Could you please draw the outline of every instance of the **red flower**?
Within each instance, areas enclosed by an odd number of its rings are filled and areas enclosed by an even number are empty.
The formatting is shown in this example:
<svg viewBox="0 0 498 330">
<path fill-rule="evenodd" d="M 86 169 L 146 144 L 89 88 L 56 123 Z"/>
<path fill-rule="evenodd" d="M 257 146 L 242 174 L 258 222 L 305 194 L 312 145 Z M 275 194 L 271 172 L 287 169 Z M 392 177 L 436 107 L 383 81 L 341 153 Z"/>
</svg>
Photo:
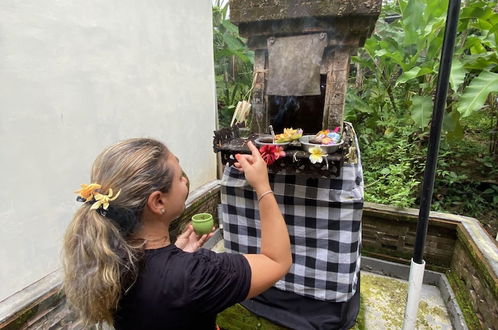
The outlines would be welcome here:
<svg viewBox="0 0 498 330">
<path fill-rule="evenodd" d="M 263 145 L 259 150 L 265 162 L 269 165 L 273 164 L 276 160 L 286 155 L 286 153 L 284 152 L 282 147 L 273 145 Z"/>
</svg>

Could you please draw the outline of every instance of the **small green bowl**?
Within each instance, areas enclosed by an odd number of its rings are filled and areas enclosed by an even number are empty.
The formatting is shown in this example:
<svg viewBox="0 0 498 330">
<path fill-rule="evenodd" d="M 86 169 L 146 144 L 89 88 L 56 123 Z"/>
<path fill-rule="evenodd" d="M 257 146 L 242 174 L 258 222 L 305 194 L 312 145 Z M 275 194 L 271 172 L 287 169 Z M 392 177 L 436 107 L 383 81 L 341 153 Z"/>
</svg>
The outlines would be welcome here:
<svg viewBox="0 0 498 330">
<path fill-rule="evenodd" d="M 212 215 L 208 213 L 200 213 L 193 216 L 192 217 L 192 225 L 196 234 L 199 235 L 208 234 L 211 232 L 214 225 L 214 221 Z"/>
</svg>

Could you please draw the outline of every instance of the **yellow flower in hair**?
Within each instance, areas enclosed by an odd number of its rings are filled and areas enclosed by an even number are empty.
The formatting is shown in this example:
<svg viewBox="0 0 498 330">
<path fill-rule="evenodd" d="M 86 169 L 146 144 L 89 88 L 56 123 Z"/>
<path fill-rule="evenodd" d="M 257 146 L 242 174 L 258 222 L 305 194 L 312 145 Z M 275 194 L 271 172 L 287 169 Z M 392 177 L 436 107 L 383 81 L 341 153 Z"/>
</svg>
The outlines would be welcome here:
<svg viewBox="0 0 498 330">
<path fill-rule="evenodd" d="M 313 164 L 322 162 L 324 157 L 328 156 L 326 155 L 328 154 L 324 153 L 322 149 L 318 147 L 314 147 L 309 149 L 310 154 L 309 158 L 310 160 Z"/>
<path fill-rule="evenodd" d="M 96 191 L 97 190 L 101 188 L 101 185 L 94 183 L 92 183 L 88 185 L 86 184 L 81 184 L 81 189 L 77 191 L 74 191 L 82 198 L 86 200 L 84 201 L 88 201 L 94 198 Z"/>
<path fill-rule="evenodd" d="M 95 197 L 96 202 L 92 204 L 91 209 L 97 209 L 101 207 L 102 205 L 104 210 L 107 210 L 109 206 L 109 202 L 113 201 L 119 196 L 120 192 L 120 190 L 113 198 L 113 192 L 111 188 L 109 188 L 108 194 L 103 194 L 99 193 L 95 194 L 94 199 Z"/>
</svg>

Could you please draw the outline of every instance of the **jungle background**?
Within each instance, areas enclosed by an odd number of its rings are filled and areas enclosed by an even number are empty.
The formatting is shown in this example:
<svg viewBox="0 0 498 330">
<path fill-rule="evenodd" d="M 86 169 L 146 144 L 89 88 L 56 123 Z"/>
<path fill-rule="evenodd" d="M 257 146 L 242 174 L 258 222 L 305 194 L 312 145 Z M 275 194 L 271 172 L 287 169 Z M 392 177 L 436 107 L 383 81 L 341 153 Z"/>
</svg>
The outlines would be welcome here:
<svg viewBox="0 0 498 330">
<path fill-rule="evenodd" d="M 429 132 L 448 2 L 436 0 L 399 0 L 384 2 L 381 15 L 371 36 L 352 58 L 344 119 L 353 123 L 359 138 L 364 172 L 366 201 L 397 206 L 418 208 L 428 143 Z M 432 210 L 476 217 L 492 236 L 496 238 L 498 227 L 498 0 L 463 0 L 461 9 L 440 147 Z M 229 21 L 229 4 L 217 0 L 213 6 L 213 35 L 219 127 L 228 127 L 238 101 L 247 99 L 252 82 L 254 54 L 246 47 L 245 40 L 239 36 L 237 27 Z"/>
</svg>

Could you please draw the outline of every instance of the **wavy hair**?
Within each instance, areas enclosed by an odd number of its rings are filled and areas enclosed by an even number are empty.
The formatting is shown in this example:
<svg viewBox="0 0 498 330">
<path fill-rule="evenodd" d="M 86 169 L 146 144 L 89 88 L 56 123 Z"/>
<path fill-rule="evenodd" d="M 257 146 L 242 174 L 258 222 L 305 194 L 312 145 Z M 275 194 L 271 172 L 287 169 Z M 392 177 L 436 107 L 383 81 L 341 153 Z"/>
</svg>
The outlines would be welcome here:
<svg viewBox="0 0 498 330">
<path fill-rule="evenodd" d="M 64 278 L 63 289 L 69 303 L 77 313 L 80 320 L 85 326 L 107 323 L 113 326 L 113 316 L 121 296 L 133 283 L 138 273 L 138 267 L 143 248 L 143 242 L 131 239 L 132 234 L 140 225 L 140 219 L 149 195 L 155 191 L 169 192 L 174 174 L 165 163 L 170 153 L 165 145 L 155 140 L 139 138 L 122 141 L 107 148 L 96 158 L 92 168 L 91 181 L 100 184 L 102 192 L 107 192 L 110 187 L 116 192 L 121 189 L 120 196 L 109 205 L 110 211 L 105 217 L 95 210 L 90 209 L 92 203 L 84 203 L 75 214 L 65 233 L 63 248 L 63 258 Z"/>
</svg>

